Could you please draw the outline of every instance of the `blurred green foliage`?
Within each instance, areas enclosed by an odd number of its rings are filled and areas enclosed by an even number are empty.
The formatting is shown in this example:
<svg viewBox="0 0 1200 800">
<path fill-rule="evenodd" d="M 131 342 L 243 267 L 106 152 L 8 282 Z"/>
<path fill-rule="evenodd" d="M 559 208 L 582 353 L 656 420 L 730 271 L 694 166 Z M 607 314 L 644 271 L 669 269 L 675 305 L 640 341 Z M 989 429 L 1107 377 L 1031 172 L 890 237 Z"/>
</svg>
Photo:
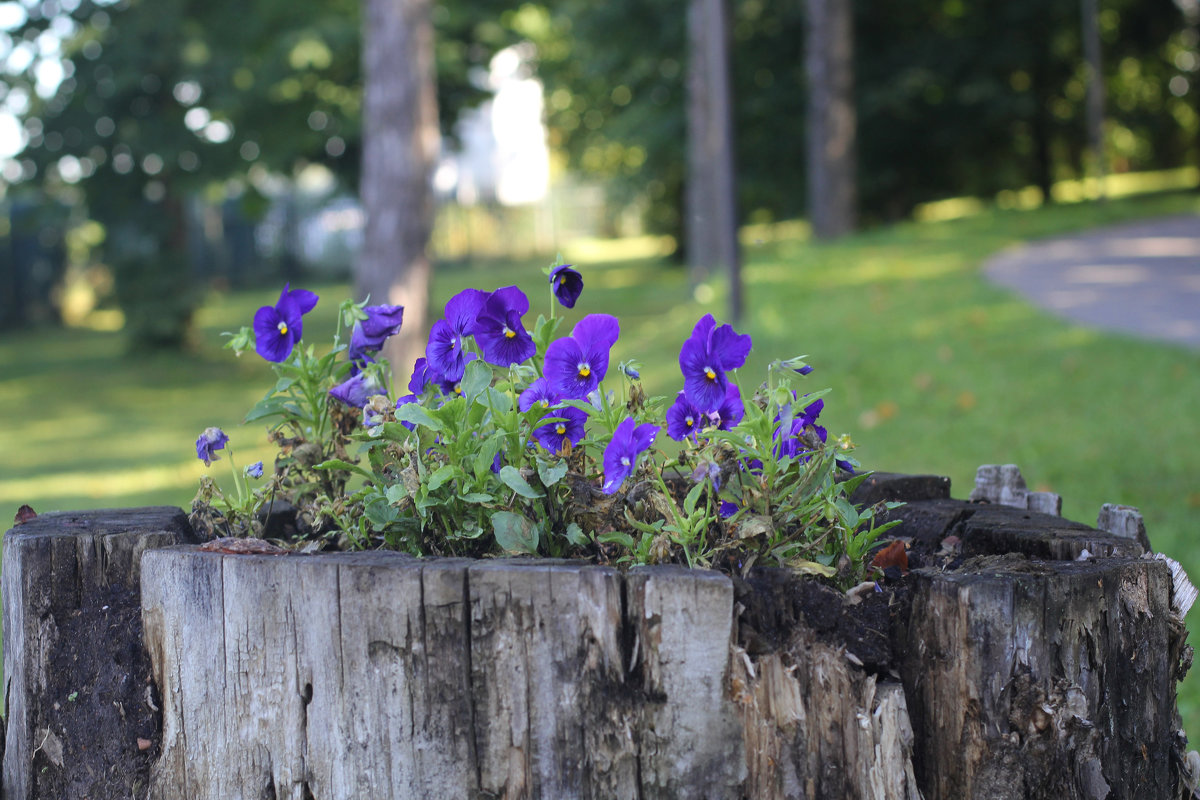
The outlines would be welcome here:
<svg viewBox="0 0 1200 800">
<path fill-rule="evenodd" d="M 231 195 L 240 198 L 241 214 L 253 221 L 269 207 L 263 191 L 271 175 L 292 176 L 306 164 L 324 164 L 349 188 L 358 185 L 362 94 L 359 0 L 265 0 L 251 4 L 201 0 L 132 0 L 66 3 L 44 0 L 28 7 L 26 21 L 12 33 L 12 41 L 58 41 L 60 50 L 32 60 L 23 74 L 10 76 L 10 86 L 32 98 L 24 118 L 29 139 L 25 156 L 45 193 L 85 203 L 88 215 L 105 226 L 104 258 L 115 273 L 117 294 L 133 341 L 144 346 L 178 346 L 184 340 L 198 298 L 189 257 L 187 201 L 199 194 L 216 203 Z M 491 0 L 439 4 L 436 14 L 442 119 L 449 125 L 463 108 L 488 96 L 474 75 L 512 35 L 491 21 L 498 13 Z M 51 96 L 40 97 L 35 88 L 44 63 L 63 60 L 65 77 Z"/>
<path fill-rule="evenodd" d="M 26 155 L 47 191 L 86 202 L 90 216 L 106 224 L 108 258 L 118 269 L 118 284 L 155 272 L 185 322 L 194 305 L 187 251 L 186 199 L 204 191 L 217 198 L 235 194 L 250 219 L 265 211 L 265 175 L 293 175 L 303 164 L 324 163 L 349 187 L 357 185 L 361 130 L 360 3 L 356 0 L 262 0 L 251 5 L 195 0 L 43 0 L 28 5 L 28 19 L 10 34 L 13 45 L 44 53 L 8 83 L 33 99 L 26 116 L 30 141 Z M 926 200 L 1051 184 L 1083 173 L 1085 80 L 1077 0 L 912 0 L 903 4 L 855 3 L 860 215 L 869 222 L 902 218 Z M 441 127 L 450 136 L 459 111 L 487 96 L 486 65 L 497 50 L 522 39 L 536 45 L 536 71 L 543 81 L 552 146 L 572 168 L 603 183 L 616 210 L 633 205 L 656 231 L 681 235 L 686 160 L 687 4 L 662 0 L 548 0 L 515 6 L 492 0 L 449 0 L 434 5 Z M 804 195 L 804 5 L 794 0 L 731 0 L 740 214 L 746 222 L 802 216 L 812 200 Z M 1197 161 L 1198 32 L 1175 4 L 1106 0 L 1101 16 L 1108 109 L 1107 150 L 1113 171 L 1172 167 Z M 40 98 L 33 89 L 41 60 L 67 59 L 66 75 L 54 97 Z M 61 54 L 41 46 L 47 37 L 62 39 Z"/>
<path fill-rule="evenodd" d="M 904 3 L 855 2 L 859 190 L 865 220 L 902 219 L 919 203 L 950 196 L 980 195 L 1032 185 L 1047 190 L 1054 181 L 1083 175 L 1085 77 L 1078 0 L 914 0 Z M 616 0 L 604 4 L 579 0 L 560 0 L 508 13 L 506 22 L 538 44 L 553 142 L 567 151 L 574 166 L 605 179 L 619 198 L 639 197 L 648 203 L 648 219 L 661 231 L 678 234 L 685 167 L 687 49 L 685 5 L 664 0 Z M 781 0 L 732 0 L 731 32 L 740 205 L 744 219 L 771 220 L 804 214 L 809 203 L 804 190 L 804 4 Z M 1111 168 L 1118 171 L 1171 167 L 1194 161 L 1197 130 L 1196 35 L 1175 4 L 1110 0 L 1101 15 L 1108 118 L 1106 132 Z"/>
</svg>

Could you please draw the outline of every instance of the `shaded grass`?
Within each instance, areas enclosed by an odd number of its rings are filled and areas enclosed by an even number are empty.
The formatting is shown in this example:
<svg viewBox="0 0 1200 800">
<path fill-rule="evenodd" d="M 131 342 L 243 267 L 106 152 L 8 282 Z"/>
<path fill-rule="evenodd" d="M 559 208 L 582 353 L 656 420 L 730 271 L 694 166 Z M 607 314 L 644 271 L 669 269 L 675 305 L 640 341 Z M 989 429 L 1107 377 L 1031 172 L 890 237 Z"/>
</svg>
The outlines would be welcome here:
<svg viewBox="0 0 1200 800">
<path fill-rule="evenodd" d="M 1019 463 L 1032 488 L 1056 491 L 1064 497 L 1064 516 L 1093 523 L 1102 502 L 1129 503 L 1142 508 L 1153 543 L 1200 577 L 1200 549 L 1192 542 L 1193 521 L 1200 508 L 1200 414 L 1200 352 L 1085 329 L 1053 318 L 978 278 L 981 260 L 1010 244 L 1134 217 L 1198 211 L 1200 200 L 1187 194 L 986 214 L 947 222 L 906 224 L 864 233 L 835 244 L 814 244 L 792 235 L 751 243 L 746 250 L 747 321 L 739 328 L 754 335 L 755 351 L 739 380 L 753 384 L 771 359 L 807 353 L 817 370 L 809 379 L 812 388 L 833 387 L 823 417 L 831 432 L 852 432 L 862 463 L 878 469 L 950 475 L 958 497 L 966 496 L 979 463 Z M 204 466 L 193 457 L 192 442 L 203 427 L 216 424 L 230 430 L 239 464 L 270 457 L 261 429 L 234 425 L 270 383 L 268 368 L 252 354 L 239 360 L 220 350 L 220 332 L 248 321 L 258 306 L 275 300 L 276 290 L 213 296 L 202 313 L 196 351 L 184 357 L 125 357 L 120 335 L 74 331 L 32 331 L 0 338 L 0 414 L 6 423 L 0 430 L 0 519 L 9 520 L 21 502 L 42 510 L 165 503 L 187 506 Z M 612 360 L 638 358 L 650 393 L 673 394 L 681 386 L 675 362 L 681 342 L 705 309 L 722 317 L 719 295 L 707 304 L 696 302 L 682 270 L 652 259 L 580 263 L 588 286 L 570 320 L 592 312 L 616 313 L 623 331 Z M 534 265 L 497 264 L 438 272 L 435 304 L 467 285 L 486 288 L 517 282 L 529 292 L 534 312 L 547 308 L 540 262 Z M 325 298 L 305 324 L 310 341 L 327 341 L 344 286 L 315 287 Z M 1182 707 L 1188 729 L 1200 733 L 1200 688 L 1192 677 L 1183 686 Z"/>
</svg>

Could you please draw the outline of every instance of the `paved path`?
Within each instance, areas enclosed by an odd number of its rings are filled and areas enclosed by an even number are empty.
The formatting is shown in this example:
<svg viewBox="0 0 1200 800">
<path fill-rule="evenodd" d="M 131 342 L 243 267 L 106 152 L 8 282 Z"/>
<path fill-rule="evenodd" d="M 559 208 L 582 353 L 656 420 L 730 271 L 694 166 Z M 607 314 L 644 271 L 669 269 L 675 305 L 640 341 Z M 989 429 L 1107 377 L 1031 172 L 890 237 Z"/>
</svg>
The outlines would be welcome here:
<svg viewBox="0 0 1200 800">
<path fill-rule="evenodd" d="M 1013 289 L 1038 306 L 1082 324 L 1200 348 L 1200 216 L 1184 216 L 1130 223 L 1057 239 L 1033 242 L 1003 251 L 984 264 L 984 273 L 993 283 Z"/>
</svg>

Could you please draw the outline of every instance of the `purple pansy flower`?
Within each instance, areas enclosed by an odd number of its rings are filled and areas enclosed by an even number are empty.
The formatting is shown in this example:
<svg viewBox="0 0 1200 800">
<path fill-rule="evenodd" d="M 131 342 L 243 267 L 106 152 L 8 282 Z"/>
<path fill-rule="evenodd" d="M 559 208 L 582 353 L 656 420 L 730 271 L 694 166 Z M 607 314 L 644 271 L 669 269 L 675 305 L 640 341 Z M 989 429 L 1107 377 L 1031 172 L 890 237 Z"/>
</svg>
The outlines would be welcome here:
<svg viewBox="0 0 1200 800">
<path fill-rule="evenodd" d="M 535 380 L 521 393 L 518 399 L 518 407 L 522 413 L 527 412 L 536 405 L 546 410 L 560 399 L 559 395 L 552 390 L 547 378 L 543 377 Z"/>
<path fill-rule="evenodd" d="M 488 297 L 487 293 L 474 289 L 466 289 L 450 299 L 444 308 L 444 317 L 432 326 L 426 352 L 427 364 L 447 380 L 461 380 L 467 359 L 463 341 L 470 335 Z"/>
<path fill-rule="evenodd" d="M 399 305 L 380 305 L 376 306 L 366 306 L 363 310 L 367 315 L 366 319 L 357 321 L 354 326 L 348 353 L 349 358 L 356 361 L 367 360 L 367 354 L 381 349 L 386 339 L 398 333 L 401 328 L 404 308 Z"/>
<path fill-rule="evenodd" d="M 361 409 L 367 402 L 369 398 L 377 394 L 383 394 L 384 390 L 374 374 L 360 372 L 350 377 L 342 383 L 330 389 L 329 395 L 348 406 Z"/>
<path fill-rule="evenodd" d="M 604 452 L 604 481 L 602 489 L 605 494 L 614 494 L 624 481 L 635 469 L 638 456 L 652 444 L 660 428 L 650 423 L 635 425 L 633 418 L 626 418 L 614 430 L 613 437 Z"/>
<path fill-rule="evenodd" d="M 426 357 L 421 357 L 415 360 L 414 369 L 409 381 L 408 386 L 409 391 L 414 394 L 421 394 L 425 388 L 432 380 Z"/>
<path fill-rule="evenodd" d="M 584 436 L 587 413 L 576 407 L 566 406 L 550 411 L 543 419 L 555 420 L 541 425 L 533 430 L 533 435 L 544 448 L 552 453 L 560 453 L 568 441 L 574 447 Z"/>
<path fill-rule="evenodd" d="M 677 441 L 682 441 L 689 436 L 695 438 L 705 417 L 687 398 L 685 392 L 681 390 L 672 406 L 666 411 L 667 432 L 668 436 Z"/>
<path fill-rule="evenodd" d="M 581 399 L 597 388 L 599 382 L 605 377 L 609 362 L 609 351 L 619 336 L 619 323 L 616 317 L 606 314 L 588 314 L 576 324 L 570 336 L 558 339 L 551 343 L 547 349 L 545 359 L 545 373 L 552 389 L 565 397 Z"/>
<path fill-rule="evenodd" d="M 787 431 L 783 431 L 779 426 L 776 430 L 775 438 L 778 442 L 775 448 L 776 458 L 795 457 L 802 454 L 803 441 L 801 437 L 805 429 L 811 426 L 823 444 L 827 439 L 827 430 L 822 426 L 816 424 L 816 420 L 823 409 L 823 399 L 818 399 L 804 408 L 800 416 L 793 419 Z M 776 421 L 777 425 L 781 420 L 777 417 Z"/>
<path fill-rule="evenodd" d="M 318 295 L 306 290 L 290 290 L 290 284 L 286 284 L 275 306 L 262 306 L 255 314 L 253 324 L 256 352 L 267 361 L 281 362 L 290 355 L 295 345 L 302 337 L 302 316 L 312 310 L 318 302 Z"/>
<path fill-rule="evenodd" d="M 692 333 L 681 349 L 679 362 L 685 381 L 685 392 L 698 409 L 706 413 L 715 411 L 725 399 L 728 383 L 724 372 L 743 366 L 752 344 L 750 336 L 737 334 L 729 324 L 717 327 L 711 313 L 699 320 Z"/>
<path fill-rule="evenodd" d="M 446 377 L 430 367 L 427 373 L 429 381 L 438 386 L 443 395 L 461 395 L 461 382 L 466 370 L 464 366 L 464 373 L 453 379 Z M 466 353 L 464 360 L 464 364 L 476 359 L 478 357 L 473 353 Z"/>
<path fill-rule="evenodd" d="M 203 460 L 206 466 L 210 466 L 212 462 L 219 459 L 215 452 L 224 448 L 228 441 L 228 437 L 219 427 L 207 427 L 196 441 L 196 452 L 199 459 Z"/>
<path fill-rule="evenodd" d="M 254 478 L 261 478 L 263 474 L 263 461 L 259 461 L 246 467 L 245 468 L 245 474 Z"/>
<path fill-rule="evenodd" d="M 730 430 L 742 421 L 744 415 L 744 407 L 739 387 L 735 384 L 728 382 L 725 397 L 717 409 L 708 415 L 712 424 L 719 430 Z"/>
<path fill-rule="evenodd" d="M 472 330 L 485 361 L 496 366 L 507 367 L 524 362 L 536 353 L 536 346 L 530 334 L 525 330 L 521 318 L 529 309 L 528 297 L 514 285 L 493 291 L 487 298 Z"/>
<path fill-rule="evenodd" d="M 550 274 L 549 278 L 554 295 L 565 308 L 573 308 L 583 289 L 582 275 L 567 264 L 554 267 Z"/>
<path fill-rule="evenodd" d="M 738 505 L 730 501 L 726 501 L 722 500 L 719 505 L 719 514 L 722 519 L 728 519 L 734 515 L 740 510 Z"/>
</svg>

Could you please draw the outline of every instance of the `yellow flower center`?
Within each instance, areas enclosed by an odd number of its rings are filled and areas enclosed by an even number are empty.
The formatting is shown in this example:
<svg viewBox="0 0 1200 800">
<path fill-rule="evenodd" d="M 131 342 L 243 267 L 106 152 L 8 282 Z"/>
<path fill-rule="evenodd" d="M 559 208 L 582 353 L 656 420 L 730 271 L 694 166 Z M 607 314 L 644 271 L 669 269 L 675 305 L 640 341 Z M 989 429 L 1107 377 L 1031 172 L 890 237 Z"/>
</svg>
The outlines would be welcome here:
<svg viewBox="0 0 1200 800">
<path fill-rule="evenodd" d="M 567 279 L 565 275 L 562 275 L 558 280 L 559 285 L 561 286 L 565 283 Z"/>
<path fill-rule="evenodd" d="M 585 364 L 579 366 L 578 373 L 580 377 L 585 378 L 590 377 L 590 366 Z"/>
<path fill-rule="evenodd" d="M 454 392 L 454 393 L 462 395 L 461 383 L 456 383 L 453 388 Z"/>
<path fill-rule="evenodd" d="M 515 337 L 516 335 L 515 331 L 511 330 L 512 329 L 505 328 L 504 334 L 506 338 L 511 339 Z"/>
<path fill-rule="evenodd" d="M 566 433 L 566 428 L 564 424 L 560 422 L 560 423 L 556 424 L 555 430 L 558 435 L 562 435 Z"/>
<path fill-rule="evenodd" d="M 277 328 L 281 335 L 286 335 L 288 332 L 288 327 L 285 321 L 279 321 Z"/>
<path fill-rule="evenodd" d="M 548 408 L 550 404 L 548 400 L 544 399 L 543 399 L 539 401 L 540 406 L 544 409 Z"/>
<path fill-rule="evenodd" d="M 710 367 L 705 367 L 705 374 L 708 380 L 715 380 L 716 374 L 714 370 Z"/>
</svg>

